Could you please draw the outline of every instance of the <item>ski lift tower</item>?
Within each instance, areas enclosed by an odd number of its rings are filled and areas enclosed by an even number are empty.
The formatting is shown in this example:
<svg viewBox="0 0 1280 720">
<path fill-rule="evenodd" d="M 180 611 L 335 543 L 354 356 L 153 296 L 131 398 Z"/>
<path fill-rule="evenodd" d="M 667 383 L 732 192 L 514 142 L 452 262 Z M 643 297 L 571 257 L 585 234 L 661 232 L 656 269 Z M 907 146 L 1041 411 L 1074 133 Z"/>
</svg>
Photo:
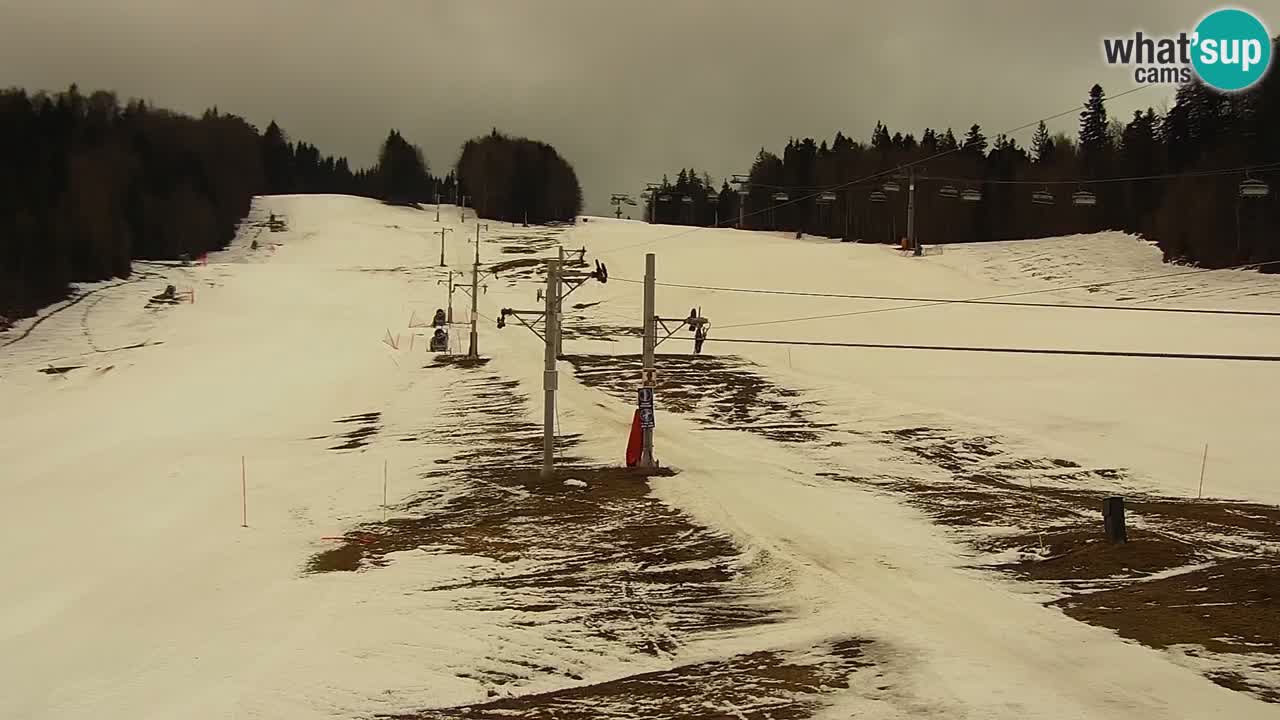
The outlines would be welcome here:
<svg viewBox="0 0 1280 720">
<path fill-rule="evenodd" d="M 750 180 L 749 175 L 745 174 L 733 174 L 729 182 L 735 186 L 735 191 L 738 196 L 738 229 L 744 229 L 744 214 L 746 198 L 749 194 Z"/>
<path fill-rule="evenodd" d="M 825 233 L 826 227 L 822 221 L 823 208 L 828 208 L 836 201 L 837 197 L 834 192 L 824 191 L 819 194 L 815 201 L 818 207 L 819 219 L 819 225 L 822 225 Z"/>
<path fill-rule="evenodd" d="M 614 193 L 611 196 L 610 204 L 615 207 L 615 217 L 620 220 L 622 211 L 622 205 L 636 206 L 637 202 L 627 194 Z"/>
<path fill-rule="evenodd" d="M 646 188 L 641 196 L 648 199 L 650 215 L 649 221 L 652 225 L 656 223 L 656 204 L 658 201 L 659 192 L 662 186 L 660 183 L 650 182 L 646 184 Z"/>
<path fill-rule="evenodd" d="M 924 168 L 918 168 L 913 165 L 907 167 L 905 171 L 899 170 L 893 174 L 892 178 L 884 183 L 883 189 L 888 192 L 897 192 L 901 189 L 899 183 L 895 180 L 905 180 L 908 186 L 907 223 L 906 229 L 908 246 L 915 257 L 923 255 L 923 248 L 916 237 L 915 228 L 915 205 L 916 181 L 924 177 Z"/>
</svg>

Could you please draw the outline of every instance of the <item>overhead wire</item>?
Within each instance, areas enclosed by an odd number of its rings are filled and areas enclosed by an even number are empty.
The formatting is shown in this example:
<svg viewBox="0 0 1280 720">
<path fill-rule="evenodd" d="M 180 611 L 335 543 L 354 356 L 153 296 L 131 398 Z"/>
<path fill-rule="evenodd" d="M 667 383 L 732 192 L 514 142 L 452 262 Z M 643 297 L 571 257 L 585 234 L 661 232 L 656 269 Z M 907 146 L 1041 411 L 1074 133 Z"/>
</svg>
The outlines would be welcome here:
<svg viewBox="0 0 1280 720">
<path fill-rule="evenodd" d="M 1084 356 L 1208 360 L 1263 362 L 1280 362 L 1280 355 L 1265 355 L 1209 353 L 1122 351 L 1034 348 L 986 347 L 978 346 L 959 346 L 823 341 L 803 341 L 776 339 L 736 338 L 723 338 L 709 337 L 706 342 L 859 348 L 991 353 Z"/>
<path fill-rule="evenodd" d="M 1190 314 L 1271 317 L 1280 317 L 1280 311 L 1263 311 L 1195 308 L 1178 308 L 1107 304 L 1087 304 L 1012 302 L 998 300 L 955 298 L 940 298 L 787 290 L 760 288 L 748 288 L 657 282 L 656 286 L 706 291 L 805 297 L 944 304 L 968 304 L 993 306 L 1065 309 L 1108 310 Z M 614 277 L 610 279 L 622 282 L 640 284 L 644 281 L 627 278 Z M 1049 292 L 1073 288 L 1049 288 L 1030 292 Z M 1176 273 L 1164 277 L 1175 277 L 1183 273 Z M 1087 287 L 1093 287 L 1104 283 L 1094 283 Z M 1109 281 L 1110 285 L 1124 281 Z"/>
<path fill-rule="evenodd" d="M 1011 292 L 966 299 L 933 301 L 910 305 L 845 312 L 811 316 L 732 324 L 719 326 L 719 329 L 748 327 L 854 316 L 963 303 L 973 303 L 1039 294 L 1098 287 L 1103 287 L 1198 274 L 1209 272 L 1246 269 L 1280 264 L 1280 259 L 1257 263 L 1251 263 L 1223 268 L 1199 268 L 1187 271 L 1150 275 L 1106 281 L 1083 283 L 1075 285 Z"/>
</svg>

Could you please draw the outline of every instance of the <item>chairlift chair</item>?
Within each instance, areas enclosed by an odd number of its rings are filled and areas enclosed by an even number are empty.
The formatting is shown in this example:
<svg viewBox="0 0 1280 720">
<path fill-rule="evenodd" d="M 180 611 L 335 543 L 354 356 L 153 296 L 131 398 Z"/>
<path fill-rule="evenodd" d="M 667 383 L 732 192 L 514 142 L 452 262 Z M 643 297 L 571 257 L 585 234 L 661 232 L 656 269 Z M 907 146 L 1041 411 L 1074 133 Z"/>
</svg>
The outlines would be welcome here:
<svg viewBox="0 0 1280 720">
<path fill-rule="evenodd" d="M 836 199 L 836 194 L 833 192 L 822 192 L 818 199 L 819 202 L 826 203 L 834 202 Z"/>
<path fill-rule="evenodd" d="M 1095 194 L 1091 192 L 1082 190 L 1077 192 L 1072 195 L 1072 203 L 1074 206 L 1087 207 L 1097 206 L 1097 198 Z"/>
<path fill-rule="evenodd" d="M 1046 190 L 1040 190 L 1032 193 L 1032 200 L 1033 204 L 1044 205 L 1053 205 L 1055 200 L 1053 194 Z"/>
<path fill-rule="evenodd" d="M 667 194 L 659 195 L 658 200 L 661 202 L 667 202 L 671 200 L 671 196 Z"/>
<path fill-rule="evenodd" d="M 1269 186 L 1264 182 L 1260 180 L 1248 178 L 1241 183 L 1239 187 L 1239 195 L 1241 198 L 1254 199 L 1266 198 L 1269 194 Z"/>
<path fill-rule="evenodd" d="M 961 194 L 961 200 L 969 202 L 977 202 L 982 200 L 982 194 L 980 190 L 970 188 L 966 188 Z"/>
<path fill-rule="evenodd" d="M 882 189 L 886 192 L 899 192 L 901 188 L 899 183 L 893 180 L 889 180 L 883 184 Z"/>
<path fill-rule="evenodd" d="M 685 204 L 693 204 L 693 198 L 689 195 L 685 195 L 681 197 L 681 202 Z"/>
<path fill-rule="evenodd" d="M 887 201 L 887 196 L 884 192 L 877 190 L 870 193 L 869 200 L 874 203 L 882 203 Z"/>
<path fill-rule="evenodd" d="M 789 195 L 785 192 L 775 192 L 772 197 L 774 201 L 780 202 L 784 202 L 789 200 Z"/>
<path fill-rule="evenodd" d="M 960 192 L 954 185 L 946 185 L 939 189 L 939 196 L 945 198 L 954 199 L 960 197 Z"/>
</svg>

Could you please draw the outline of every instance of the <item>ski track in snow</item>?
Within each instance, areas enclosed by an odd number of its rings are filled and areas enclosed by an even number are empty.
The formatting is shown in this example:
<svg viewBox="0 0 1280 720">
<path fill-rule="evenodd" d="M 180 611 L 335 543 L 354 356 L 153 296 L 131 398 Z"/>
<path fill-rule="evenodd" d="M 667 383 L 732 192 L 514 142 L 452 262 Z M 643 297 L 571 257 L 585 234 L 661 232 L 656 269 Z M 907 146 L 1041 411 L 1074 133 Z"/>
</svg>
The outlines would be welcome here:
<svg viewBox="0 0 1280 720">
<path fill-rule="evenodd" d="M 909 483 L 955 486 L 968 473 L 1060 490 L 1194 496 L 1205 442 L 1210 448 L 1206 494 L 1274 505 L 1280 498 L 1267 459 L 1277 388 L 1272 368 L 1245 364 L 862 351 L 716 344 L 724 337 L 1280 353 L 1269 319 L 954 306 L 720 331 L 716 326 L 893 305 L 882 302 L 742 295 L 659 287 L 657 312 L 670 317 L 698 305 L 713 323 L 706 356 L 660 359 L 658 457 L 680 474 L 650 481 L 662 522 L 737 543 L 712 557 L 659 566 L 646 604 L 616 585 L 638 571 L 606 541 L 575 559 L 551 527 L 539 553 L 517 532 L 515 556 L 476 544 L 465 523 L 498 507 L 525 508 L 492 521 L 515 527 L 535 498 L 502 475 L 469 472 L 490 462 L 486 443 L 506 431 L 527 443 L 540 415 L 541 348 L 526 329 L 481 327 L 484 370 L 434 368 L 410 320 L 441 307 L 434 214 L 338 196 L 258 198 L 235 243 L 203 265 L 140 264 L 137 282 L 85 286 L 86 300 L 44 313 L 32 333 L 0 351 L 0 487 L 8 499 L 0 513 L 11 540 L 1 552 L 13 590 L 0 597 L 0 717 L 445 717 L 466 706 L 474 717 L 767 717 L 1276 717 L 1276 707 L 1209 681 L 1214 672 L 1262 685 L 1275 657 L 1146 648 L 1045 605 L 1044 593 L 972 565 L 982 557 L 972 545 L 999 529 L 937 526 L 939 508 L 917 502 Z M 595 218 L 573 227 L 523 228 L 494 222 L 481 247 L 483 261 L 510 263 L 481 298 L 480 313 L 534 305 L 542 268 L 522 261 L 584 246 L 620 277 L 640 278 L 645 250 L 657 251 L 659 281 L 963 298 L 1174 272 L 1147 243 L 1118 234 L 946 247 L 941 254 L 905 259 L 888 248 L 717 229 L 662 243 L 673 228 Z M 557 484 L 554 493 L 596 493 L 591 468 L 618 462 L 630 421 L 638 353 L 639 285 L 589 283 L 573 296 L 561 369 L 560 430 L 588 488 Z M 1046 295 L 1037 299 L 1278 310 L 1276 278 L 1228 271 Z M 409 543 L 361 550 L 355 572 L 308 572 L 306 566 L 359 528 L 380 529 L 384 461 L 393 522 L 420 527 Z M 715 603 L 750 598 L 770 616 L 720 625 L 666 580 L 699 578 L 713 567 L 721 573 Z M 469 263 L 474 226 L 445 208 L 451 266 Z M 147 309 L 146 300 L 169 284 L 195 292 L 195 302 Z M 478 413 L 514 393 L 533 397 L 476 426 Z M 583 584 L 550 591 L 544 579 L 569 573 Z M 689 338 L 678 334 L 660 351 L 687 354 Z M 599 510 L 633 514 L 644 496 Z M 26 320 L 0 340 L 15 339 L 36 321 Z M 274 212 L 286 227 L 265 227 Z"/>
</svg>

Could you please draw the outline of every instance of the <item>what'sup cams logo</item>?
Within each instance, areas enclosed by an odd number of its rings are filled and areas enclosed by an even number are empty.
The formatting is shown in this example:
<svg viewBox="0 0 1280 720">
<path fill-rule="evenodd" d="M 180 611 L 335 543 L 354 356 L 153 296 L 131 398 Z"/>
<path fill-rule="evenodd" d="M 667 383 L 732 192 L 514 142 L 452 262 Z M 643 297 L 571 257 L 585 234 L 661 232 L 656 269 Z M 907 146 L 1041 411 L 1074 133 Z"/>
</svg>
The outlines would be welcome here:
<svg viewBox="0 0 1280 720">
<path fill-rule="evenodd" d="M 1182 32 L 1173 37 L 1150 37 L 1140 31 L 1131 36 L 1103 39 L 1104 58 L 1108 64 L 1134 66 L 1134 80 L 1141 84 L 1186 84 L 1196 76 L 1207 85 L 1220 91 L 1231 92 L 1245 90 L 1260 81 L 1267 73 L 1272 57 L 1272 41 L 1268 30 L 1258 17 L 1246 11 L 1233 8 L 1223 8 L 1212 12 L 1202 18 L 1191 33 Z"/>
</svg>

